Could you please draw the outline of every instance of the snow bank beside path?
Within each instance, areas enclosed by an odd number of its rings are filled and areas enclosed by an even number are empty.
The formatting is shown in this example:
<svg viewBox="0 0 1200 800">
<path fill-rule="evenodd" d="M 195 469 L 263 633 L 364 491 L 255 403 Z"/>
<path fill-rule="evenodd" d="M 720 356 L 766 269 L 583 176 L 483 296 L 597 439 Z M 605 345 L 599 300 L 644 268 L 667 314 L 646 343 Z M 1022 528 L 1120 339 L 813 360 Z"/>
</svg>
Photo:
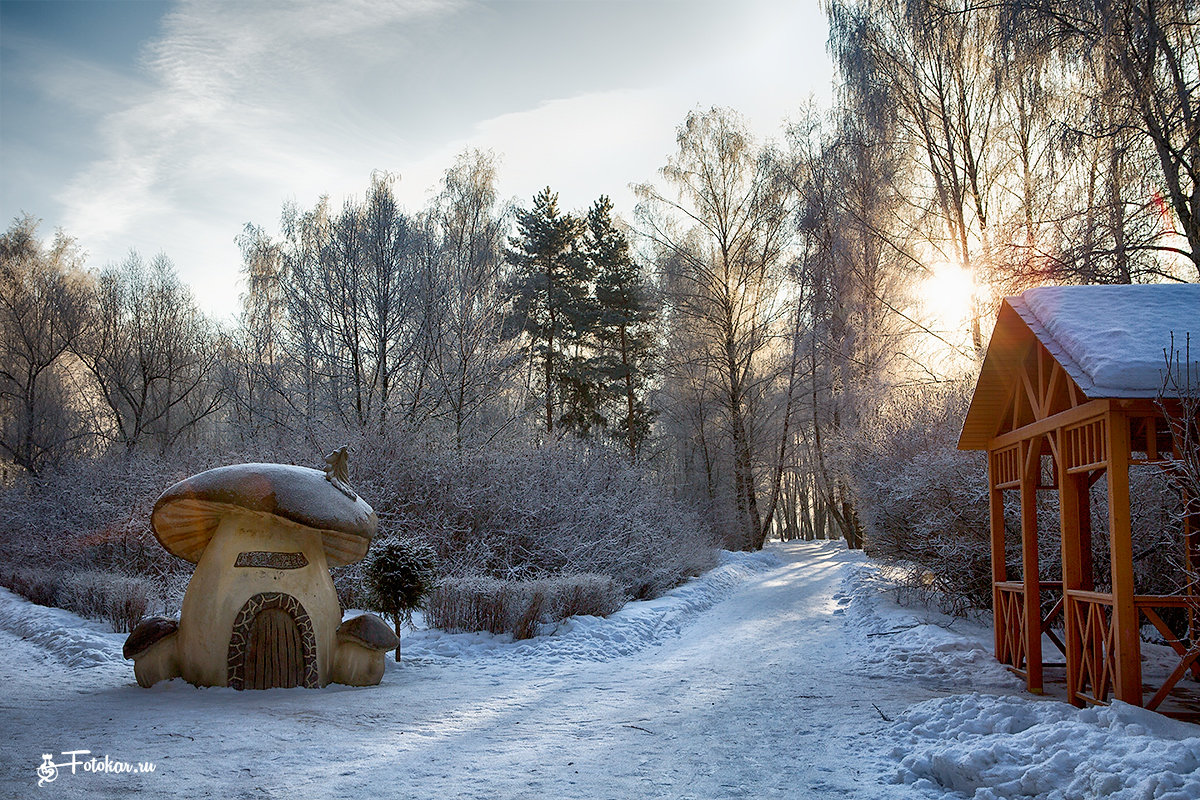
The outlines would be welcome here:
<svg viewBox="0 0 1200 800">
<path fill-rule="evenodd" d="M 677 637 L 685 627 L 754 577 L 782 566 L 784 562 L 776 552 L 737 553 L 722 551 L 717 567 L 653 600 L 631 602 L 609 617 L 581 616 L 569 618 L 558 625 L 554 634 L 515 642 L 509 634 L 468 633 L 452 634 L 436 629 L 420 630 L 403 636 L 403 654 L 405 662 L 430 663 L 492 657 L 520 658 L 540 668 L 552 669 L 564 662 L 587 661 L 606 661 L 629 655 L 668 639 Z"/>
<path fill-rule="evenodd" d="M 871 561 L 852 566 L 836 599 L 844 609 L 848 625 L 857 629 L 868 644 L 872 657 L 864 670 L 873 677 L 899 675 L 922 684 L 952 690 L 1016 691 L 1022 686 L 1021 681 L 993 658 L 990 629 L 966 619 L 955 618 L 917 605 L 907 608 L 899 606 L 894 599 L 894 586 L 881 575 L 879 566 Z"/>
<path fill-rule="evenodd" d="M 897 765 L 892 784 L 918 790 L 932 798 L 1083 800 L 1114 798 L 1121 800 L 1195 800 L 1200 797 L 1200 726 L 1172 720 L 1150 711 L 1114 701 L 1113 706 L 1078 709 L 1061 701 L 1024 694 L 1022 681 L 993 659 L 991 626 L 953 618 L 926 607 L 900 607 L 878 565 L 865 561 L 851 566 L 837 599 L 849 628 L 860 631 L 872 663 L 866 670 L 872 678 L 895 674 L 898 683 L 912 682 L 954 695 L 910 705 L 881 735 L 892 744 L 891 756 Z"/>
<path fill-rule="evenodd" d="M 765 551 L 756 553 L 721 552 L 718 567 L 654 600 L 631 602 L 610 617 L 578 616 L 561 622 L 553 633 L 514 643 L 510 635 L 472 634 L 451 634 L 434 629 L 405 633 L 403 644 L 404 660 L 411 663 L 430 663 L 496 657 L 527 659 L 531 665 L 552 670 L 566 661 L 608 661 L 678 636 L 685 626 L 754 577 L 784 564 L 777 553 Z M 126 634 L 112 633 L 106 623 L 83 618 L 67 610 L 36 605 L 6 589 L 0 588 L 0 629 L 34 645 L 51 660 L 71 668 L 112 668 L 129 678 L 132 666 L 120 655 Z M 397 666 L 388 660 L 389 670 Z"/>
<path fill-rule="evenodd" d="M 7 589 L 0 588 L 0 630 L 32 643 L 52 659 L 68 667 L 75 668 L 117 667 L 131 674 L 130 664 L 123 659 L 121 652 L 126 634 L 113 633 L 107 623 L 83 618 L 67 610 L 37 605 Z"/>
<path fill-rule="evenodd" d="M 1200 796 L 1200 727 L 1119 702 L 1109 707 L 1077 709 L 1065 703 L 1017 696 L 1001 697 L 973 694 L 927 701 L 911 707 L 889 731 L 899 742 L 892 755 L 901 762 L 894 781 L 942 795 L 948 790 L 976 800 L 1020 798 L 1107 798 L 1134 800 L 1194 800 Z"/>
</svg>

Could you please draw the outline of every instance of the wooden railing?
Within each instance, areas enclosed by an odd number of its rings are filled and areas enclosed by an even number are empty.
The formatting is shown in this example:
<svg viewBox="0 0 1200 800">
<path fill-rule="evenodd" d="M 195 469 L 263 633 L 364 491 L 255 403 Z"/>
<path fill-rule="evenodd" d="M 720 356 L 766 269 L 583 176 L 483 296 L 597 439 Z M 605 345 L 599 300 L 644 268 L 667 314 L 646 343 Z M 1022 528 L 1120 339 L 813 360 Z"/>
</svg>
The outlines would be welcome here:
<svg viewBox="0 0 1200 800">
<path fill-rule="evenodd" d="M 1066 593 L 1066 613 L 1074 625 L 1074 634 L 1068 625 L 1068 637 L 1077 636 L 1078 659 L 1068 658 L 1068 669 L 1074 672 L 1068 679 L 1068 685 L 1073 688 L 1073 700 L 1096 704 L 1106 703 L 1112 690 L 1114 669 L 1112 614 L 1113 599 L 1110 594 L 1069 589 Z M 1159 632 L 1179 657 L 1179 662 L 1161 685 L 1144 705 L 1148 709 L 1157 709 L 1189 669 L 1195 679 L 1200 679 L 1200 644 L 1179 636 L 1167 625 L 1156 609 L 1169 608 L 1196 608 L 1198 599 L 1182 596 L 1136 595 L 1133 605 Z"/>
<path fill-rule="evenodd" d="M 1024 583 L 1008 581 L 995 583 L 996 594 L 997 660 L 1017 671 L 1025 672 L 1026 664 L 1024 594 Z"/>
<path fill-rule="evenodd" d="M 1105 703 L 1111 690 L 1114 671 L 1112 613 L 1112 597 L 1108 594 L 1079 590 L 1067 590 L 1065 594 L 1068 636 L 1067 649 L 1079 653 L 1077 658 L 1068 657 L 1068 688 L 1073 695 L 1070 700 L 1092 703 Z"/>
<path fill-rule="evenodd" d="M 997 623 L 999 631 L 997 659 L 1023 675 L 1027 675 L 1027 657 L 1025 611 L 1025 583 L 1018 581 L 996 582 L 997 598 Z M 1040 632 L 1046 634 L 1059 649 L 1065 653 L 1064 645 L 1050 627 L 1063 610 L 1063 602 L 1060 598 L 1041 621 Z M 1047 581 L 1039 583 L 1039 593 L 1061 591 L 1063 583 Z"/>
<path fill-rule="evenodd" d="M 1196 610 L 1200 605 L 1200 598 L 1184 596 L 1154 596 L 1138 595 L 1134 597 L 1135 608 L 1160 632 L 1167 644 L 1173 648 L 1180 659 L 1163 684 L 1145 704 L 1148 709 L 1156 709 L 1166 698 L 1179 681 L 1190 669 L 1195 679 L 1200 679 L 1200 643 L 1188 640 L 1186 636 L 1179 636 L 1166 624 L 1155 609 L 1176 608 Z"/>
</svg>

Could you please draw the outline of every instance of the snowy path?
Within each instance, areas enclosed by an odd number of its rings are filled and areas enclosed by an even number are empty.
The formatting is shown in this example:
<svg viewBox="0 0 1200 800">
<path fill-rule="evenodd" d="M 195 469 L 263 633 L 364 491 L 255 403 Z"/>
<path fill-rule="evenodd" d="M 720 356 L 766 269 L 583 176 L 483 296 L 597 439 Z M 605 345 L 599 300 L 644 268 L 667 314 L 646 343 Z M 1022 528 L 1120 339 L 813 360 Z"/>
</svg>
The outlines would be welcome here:
<svg viewBox="0 0 1200 800">
<path fill-rule="evenodd" d="M 914 748 L 928 744 L 921 734 L 939 719 L 931 710 L 906 728 L 887 723 L 913 704 L 979 687 L 1011 691 L 1011 680 L 961 637 L 935 626 L 919 626 L 920 645 L 904 649 L 897 636 L 865 637 L 914 618 L 877 615 L 861 595 L 843 596 L 844 584 L 863 568 L 863 557 L 827 543 L 776 546 L 774 555 L 746 557 L 651 603 L 634 603 L 608 620 L 581 620 L 559 635 L 515 644 L 484 637 L 428 633 L 407 637 L 405 666 L 390 665 L 381 687 L 255 692 L 197 690 L 179 681 L 142 691 L 132 683 L 131 668 L 100 652 L 123 639 L 96 626 L 78 636 L 103 645 L 89 649 L 73 641 L 66 650 L 29 640 L 30 614 L 65 623 L 72 615 L 0 597 L 0 683 L 0 795 L 65 797 L 351 798 L 808 798 L 894 798 L 943 796 L 919 777 L 957 755 L 931 754 L 904 774 L 909 785 L 892 783 L 899 763 L 894 747 L 907 734 Z M 150 775 L 60 774 L 55 782 L 37 789 L 34 771 L 42 756 L 78 749 L 117 760 L 156 762 Z"/>
</svg>

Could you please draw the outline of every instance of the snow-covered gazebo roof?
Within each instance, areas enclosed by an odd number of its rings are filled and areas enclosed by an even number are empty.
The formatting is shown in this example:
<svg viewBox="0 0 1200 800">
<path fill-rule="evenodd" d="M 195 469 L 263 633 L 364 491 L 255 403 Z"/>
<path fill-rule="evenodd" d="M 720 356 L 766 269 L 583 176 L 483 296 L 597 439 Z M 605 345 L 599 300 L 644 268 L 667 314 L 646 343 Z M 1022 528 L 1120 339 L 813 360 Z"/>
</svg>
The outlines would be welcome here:
<svg viewBox="0 0 1200 800">
<path fill-rule="evenodd" d="M 1155 284 L 1151 285 L 1099 285 L 1039 287 L 1004 300 L 959 441 L 960 449 L 986 449 L 997 432 L 1020 366 L 1034 340 L 1041 343 L 1088 399 L 1156 398 L 1163 389 L 1168 351 L 1174 348 L 1182 359 L 1189 336 L 1192 341 L 1190 359 L 1193 377 L 1200 368 L 1200 284 Z"/>
</svg>

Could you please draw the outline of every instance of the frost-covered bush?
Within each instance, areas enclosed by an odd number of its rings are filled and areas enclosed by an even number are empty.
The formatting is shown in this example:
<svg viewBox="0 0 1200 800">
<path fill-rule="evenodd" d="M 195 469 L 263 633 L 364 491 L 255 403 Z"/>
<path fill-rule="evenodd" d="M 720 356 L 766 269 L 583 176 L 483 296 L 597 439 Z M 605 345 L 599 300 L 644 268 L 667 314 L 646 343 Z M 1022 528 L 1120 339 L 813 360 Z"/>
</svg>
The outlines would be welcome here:
<svg viewBox="0 0 1200 800">
<path fill-rule="evenodd" d="M 69 575 L 59 594 L 59 605 L 88 618 L 107 620 L 116 632 L 129 632 L 146 615 L 151 603 L 151 589 L 146 580 L 116 573 L 93 571 L 81 571 Z"/>
<path fill-rule="evenodd" d="M 626 599 L 616 582 L 609 576 L 591 574 L 576 574 L 536 580 L 502 580 L 481 576 L 441 579 L 427 602 L 426 619 L 432 626 L 453 632 L 487 631 L 495 634 L 510 633 L 517 639 L 525 639 L 537 634 L 540 626 L 557 622 L 570 616 L 581 615 L 607 616 L 620 608 Z"/>
<path fill-rule="evenodd" d="M 615 453 L 568 440 L 535 447 L 513 446 L 458 451 L 396 436 L 359 444 L 351 476 L 357 488 L 371 500 L 380 518 L 382 536 L 403 536 L 427 542 L 437 551 L 441 573 L 454 577 L 481 575 L 507 580 L 526 580 L 571 573 L 592 573 L 610 576 L 631 597 L 652 597 L 715 565 L 714 536 L 696 512 L 665 489 L 654 473 L 630 465 Z"/>
<path fill-rule="evenodd" d="M 470 577 L 443 578 L 437 585 L 427 601 L 426 620 L 432 626 L 451 632 L 467 632 L 484 631 L 496 634 L 505 632 L 510 626 L 510 595 L 504 590 L 508 582 L 485 576 L 468 576 Z"/>
<path fill-rule="evenodd" d="M 991 602 L 990 545 L 986 459 L 982 453 L 958 451 L 956 445 L 972 387 L 964 383 L 895 391 L 841 448 L 865 533 L 865 547 L 869 555 L 895 565 L 901 582 L 912 589 L 931 594 L 947 610 L 961 612 L 970 607 L 989 607 Z"/>
<path fill-rule="evenodd" d="M 128 575 L 96 571 L 55 571 L 33 568 L 10 568 L 0 571 L 0 583 L 37 604 L 64 608 L 86 618 L 107 620 L 115 632 L 129 632 L 146 615 L 152 604 L 152 592 L 148 581 Z"/>
<path fill-rule="evenodd" d="M 222 446 L 184 448 L 167 457 L 145 453 L 112 453 L 63 465 L 34 479 L 25 475 L 0 490 L 0 567 L 18 565 L 58 576 L 29 589 L 45 600 L 62 605 L 54 587 L 71 582 L 70 574 L 89 571 L 136 576 L 145 582 L 152 609 L 174 615 L 194 566 L 165 552 L 153 535 L 149 519 L 156 498 L 171 484 L 205 469 L 238 462 L 265 461 L 323 467 L 323 455 L 341 444 L 350 445 L 350 483 L 376 510 L 381 520 L 377 543 L 398 537 L 425 543 L 437 553 L 441 574 L 458 577 L 488 576 L 503 580 L 531 580 L 565 574 L 593 573 L 613 580 L 623 596 L 652 597 L 715 565 L 714 534 L 698 512 L 671 494 L 658 474 L 629 465 L 620 454 L 573 440 L 536 445 L 519 436 L 460 449 L 431 435 L 411 435 L 395 428 L 384 434 L 323 427 L 305 432 L 284 444 L 246 441 L 240 450 Z M 363 563 L 333 569 L 335 585 L 344 607 L 368 606 Z"/>
<path fill-rule="evenodd" d="M 63 574 L 50 572 L 45 570 L 14 568 L 0 569 L 0 584 L 36 604 L 44 606 L 59 606 L 60 588 L 63 584 Z"/>
<path fill-rule="evenodd" d="M 112 455 L 66 464 L 35 479 L 25 476 L 14 486 L 0 494 L 0 518 L 4 523 L 0 542 L 0 562 L 53 569 L 98 569 L 148 575 L 181 570 L 190 572 L 191 566 L 167 553 L 157 542 L 150 528 L 150 515 L 155 501 L 165 488 L 192 473 L 214 465 L 215 455 L 194 454 L 169 461 L 153 455 Z"/>
<path fill-rule="evenodd" d="M 555 590 L 553 594 L 553 615 L 556 620 L 579 615 L 606 616 L 618 610 L 623 604 L 625 599 L 618 585 L 610 577 L 594 574 L 578 574 L 563 576 L 553 581 Z"/>
</svg>

